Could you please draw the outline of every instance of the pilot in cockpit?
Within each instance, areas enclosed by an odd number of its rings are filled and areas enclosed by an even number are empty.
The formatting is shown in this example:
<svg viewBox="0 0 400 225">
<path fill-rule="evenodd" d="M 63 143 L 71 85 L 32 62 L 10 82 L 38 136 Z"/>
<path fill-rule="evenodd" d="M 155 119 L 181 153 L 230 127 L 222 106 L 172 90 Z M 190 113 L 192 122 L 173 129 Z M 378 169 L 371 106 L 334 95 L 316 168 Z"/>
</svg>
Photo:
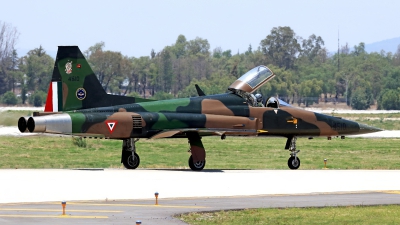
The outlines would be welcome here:
<svg viewBox="0 0 400 225">
<path fill-rule="evenodd" d="M 256 107 L 264 107 L 263 103 L 263 99 L 262 95 L 258 93 L 258 94 L 255 95 L 256 101 Z"/>
</svg>

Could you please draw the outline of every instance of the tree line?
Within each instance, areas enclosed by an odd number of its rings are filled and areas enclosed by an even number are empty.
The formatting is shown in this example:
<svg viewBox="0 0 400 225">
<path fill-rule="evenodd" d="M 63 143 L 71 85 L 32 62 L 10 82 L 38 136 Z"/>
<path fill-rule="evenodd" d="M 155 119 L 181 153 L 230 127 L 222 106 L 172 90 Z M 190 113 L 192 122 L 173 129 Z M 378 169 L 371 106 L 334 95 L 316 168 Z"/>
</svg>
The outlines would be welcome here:
<svg viewBox="0 0 400 225">
<path fill-rule="evenodd" d="M 312 104 L 321 100 L 331 99 L 345 102 L 354 109 L 366 109 L 377 102 L 379 109 L 400 109 L 400 45 L 396 52 L 379 52 L 367 53 L 363 42 L 351 48 L 347 45 L 341 46 L 337 52 L 330 52 L 325 48 L 323 38 L 314 34 L 306 38 L 299 37 L 289 26 L 273 28 L 260 43 L 257 47 L 249 45 L 247 51 L 234 53 L 230 50 L 225 50 L 220 47 L 211 50 L 208 40 L 198 37 L 188 41 L 184 35 L 179 35 L 175 42 L 158 52 L 151 50 L 149 56 L 135 57 L 124 56 L 120 52 L 105 50 L 105 42 L 96 43 L 83 52 L 107 93 L 157 99 L 165 99 L 198 96 L 193 84 L 198 84 L 207 95 L 226 92 L 229 85 L 250 69 L 258 65 L 267 65 L 276 74 L 275 78 L 257 91 L 265 97 L 273 96 L 281 98 L 292 104 Z M 41 46 L 30 51 L 24 56 L 18 57 L 14 47 L 19 33 L 9 24 L 0 22 L 0 92 L 6 104 L 24 103 L 28 100 L 32 104 L 39 105 L 43 104 L 52 73 L 54 61 Z M 14 95 L 16 101 L 8 101 Z M 15 97 L 19 90 L 20 98 Z M 28 98 L 29 93 L 33 94 Z"/>
</svg>

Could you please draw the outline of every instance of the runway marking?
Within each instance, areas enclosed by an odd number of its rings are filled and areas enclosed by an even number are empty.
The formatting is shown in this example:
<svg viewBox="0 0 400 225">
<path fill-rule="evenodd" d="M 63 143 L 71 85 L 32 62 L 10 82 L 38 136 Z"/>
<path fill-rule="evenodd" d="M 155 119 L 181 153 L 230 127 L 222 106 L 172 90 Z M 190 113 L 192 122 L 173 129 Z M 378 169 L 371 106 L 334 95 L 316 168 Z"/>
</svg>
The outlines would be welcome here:
<svg viewBox="0 0 400 225">
<path fill-rule="evenodd" d="M 382 191 L 383 193 L 392 194 L 400 194 L 400 191 L 393 190 L 391 191 Z"/>
<path fill-rule="evenodd" d="M 135 207 L 152 207 L 169 208 L 207 208 L 209 207 L 199 206 L 183 206 L 165 205 L 152 205 L 134 204 L 112 204 L 90 203 L 67 203 L 70 205 L 80 205 L 97 206 L 110 206 Z"/>
<path fill-rule="evenodd" d="M 19 208 L 0 208 L 0 211 L 27 211 L 44 212 L 59 212 L 63 210 L 59 209 L 37 209 Z M 101 210 L 81 210 L 67 209 L 67 212 L 92 212 L 109 213 L 120 213 L 125 211 L 119 211 Z"/>
<path fill-rule="evenodd" d="M 57 218 L 74 219 L 108 219 L 108 216 L 80 216 L 62 215 L 24 215 L 20 214 L 12 215 L 4 215 L 0 214 L 0 217 L 8 217 L 25 218 Z"/>
</svg>

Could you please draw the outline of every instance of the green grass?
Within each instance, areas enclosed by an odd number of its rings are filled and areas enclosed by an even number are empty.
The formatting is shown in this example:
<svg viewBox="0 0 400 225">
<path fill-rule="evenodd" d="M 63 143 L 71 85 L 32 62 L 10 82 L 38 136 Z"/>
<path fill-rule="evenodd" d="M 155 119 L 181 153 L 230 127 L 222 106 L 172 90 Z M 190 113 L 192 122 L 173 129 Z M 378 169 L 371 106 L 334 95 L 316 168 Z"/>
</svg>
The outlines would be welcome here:
<svg viewBox="0 0 400 225">
<path fill-rule="evenodd" d="M 87 148 L 82 148 L 74 145 L 72 137 L 31 136 L 21 137 L 11 137 L 1 136 L 0 141 L 0 168 L 122 168 L 120 160 L 122 141 L 112 140 L 87 139 Z M 343 140 L 336 138 L 329 141 L 324 138 L 318 138 L 311 140 L 304 138 L 299 138 L 296 145 L 301 151 L 298 156 L 301 160 L 301 169 L 322 169 L 324 165 L 324 158 L 328 159 L 327 165 L 328 169 L 400 169 L 400 163 L 398 159 L 400 139 L 374 139 L 348 138 Z M 287 169 L 287 161 L 289 157 L 289 152 L 283 149 L 287 139 L 281 138 L 228 137 L 225 141 L 215 137 L 206 137 L 202 139 L 207 153 L 207 162 L 206 169 Z M 171 139 L 149 140 L 144 139 L 137 142 L 137 152 L 142 160 L 139 168 L 188 168 L 189 146 L 186 139 Z"/>
<path fill-rule="evenodd" d="M 319 224 L 332 224 L 351 225 L 358 224 L 362 225 L 369 224 L 400 224 L 400 205 L 389 205 L 387 206 L 359 206 L 337 207 L 313 208 L 285 208 L 281 209 L 277 208 L 261 209 L 251 209 L 239 211 L 224 211 L 205 213 L 196 213 L 182 214 L 179 218 L 188 223 L 194 225 L 236 225 L 250 224 L 255 225 L 274 224 Z"/>
<path fill-rule="evenodd" d="M 345 119 L 351 120 L 368 125 L 380 128 L 386 130 L 400 130 L 400 113 L 395 113 L 373 114 L 339 114 L 335 113 L 332 115 L 339 117 L 341 117 Z"/>
<path fill-rule="evenodd" d="M 18 122 L 18 119 L 21 117 L 30 116 L 32 115 L 32 111 L 15 111 L 7 110 L 9 111 L 0 112 L 0 126 L 17 126 Z"/>
</svg>

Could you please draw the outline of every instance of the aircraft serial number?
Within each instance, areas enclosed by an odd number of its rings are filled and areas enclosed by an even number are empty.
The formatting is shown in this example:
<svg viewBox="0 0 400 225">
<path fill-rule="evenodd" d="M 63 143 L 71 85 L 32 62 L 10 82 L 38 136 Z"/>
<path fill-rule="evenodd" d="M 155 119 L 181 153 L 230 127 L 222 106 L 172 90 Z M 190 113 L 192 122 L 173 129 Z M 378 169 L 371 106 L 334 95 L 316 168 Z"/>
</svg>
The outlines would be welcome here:
<svg viewBox="0 0 400 225">
<path fill-rule="evenodd" d="M 68 79 L 68 81 L 79 81 L 79 76 L 70 76 Z"/>
<path fill-rule="evenodd" d="M 332 129 L 337 131 L 346 130 L 347 126 L 345 123 L 336 122 L 332 122 L 332 126 L 331 124 Z"/>
</svg>

